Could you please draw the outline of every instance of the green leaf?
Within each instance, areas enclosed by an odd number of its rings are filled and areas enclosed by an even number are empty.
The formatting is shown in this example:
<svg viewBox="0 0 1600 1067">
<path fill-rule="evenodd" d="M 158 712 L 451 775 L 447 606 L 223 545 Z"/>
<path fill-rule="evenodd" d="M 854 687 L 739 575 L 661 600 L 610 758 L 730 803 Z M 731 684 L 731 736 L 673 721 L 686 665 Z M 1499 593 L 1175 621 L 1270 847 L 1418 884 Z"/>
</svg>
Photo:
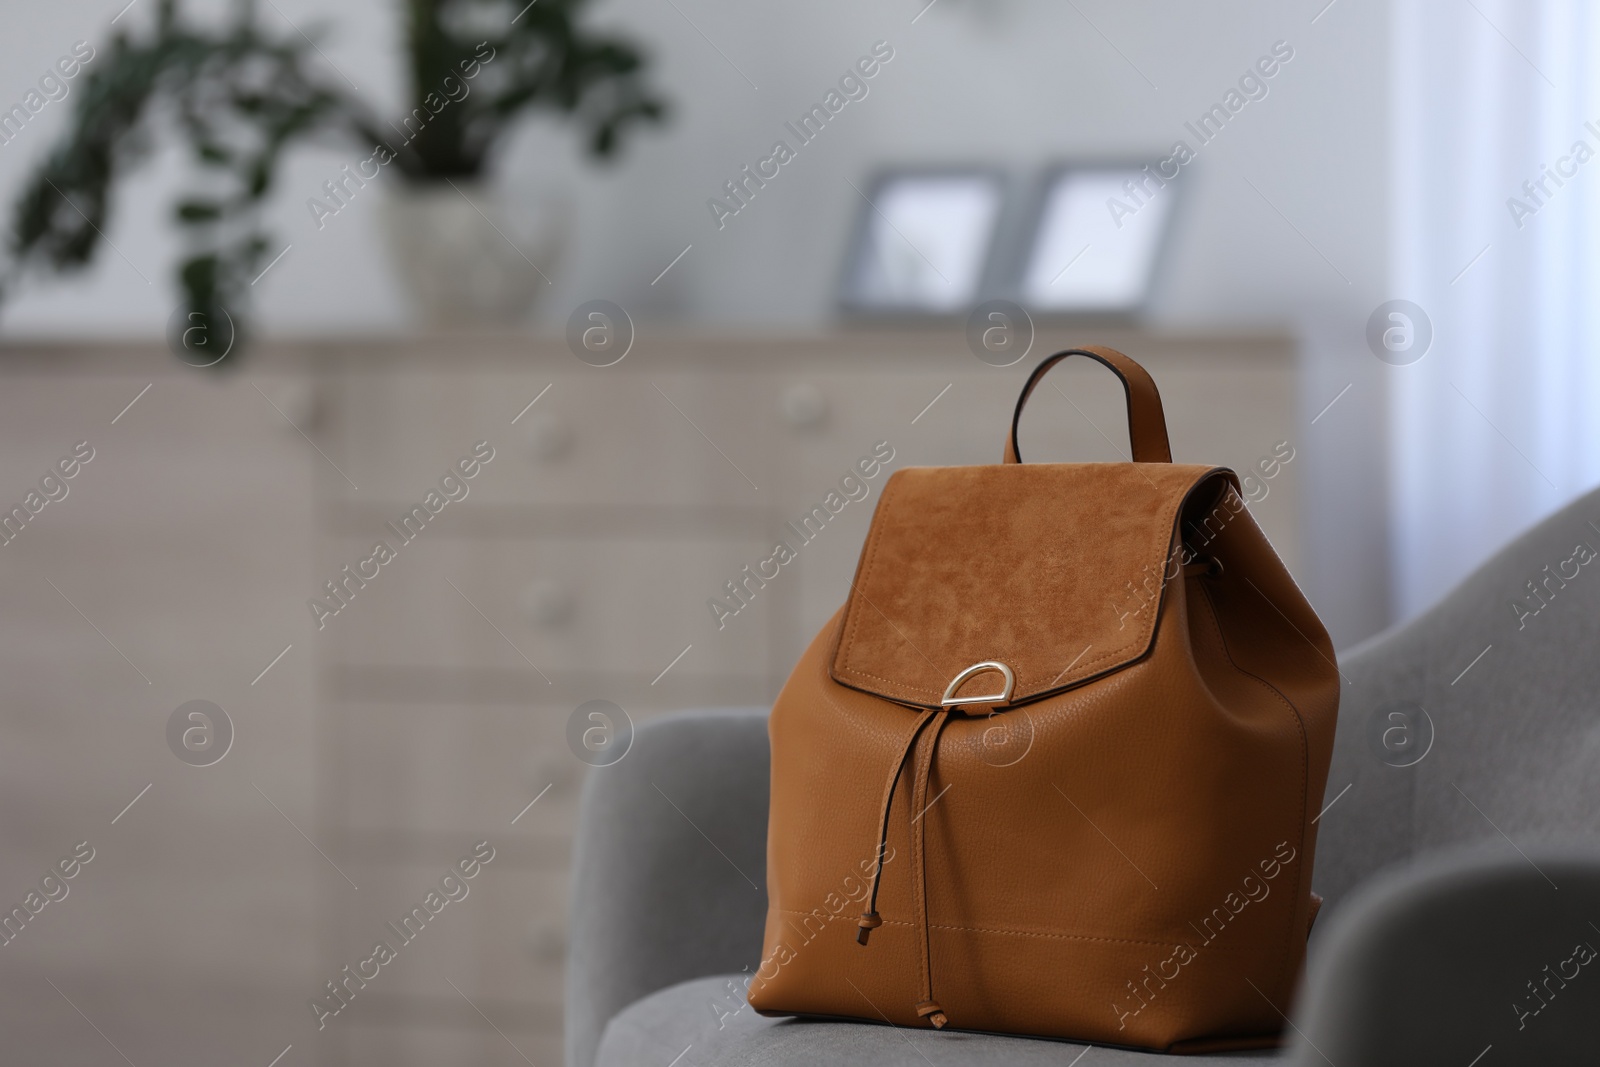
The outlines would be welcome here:
<svg viewBox="0 0 1600 1067">
<path fill-rule="evenodd" d="M 196 223 L 216 221 L 223 215 L 223 205 L 214 201 L 187 199 L 179 202 L 176 207 L 176 216 L 181 222 Z"/>
</svg>

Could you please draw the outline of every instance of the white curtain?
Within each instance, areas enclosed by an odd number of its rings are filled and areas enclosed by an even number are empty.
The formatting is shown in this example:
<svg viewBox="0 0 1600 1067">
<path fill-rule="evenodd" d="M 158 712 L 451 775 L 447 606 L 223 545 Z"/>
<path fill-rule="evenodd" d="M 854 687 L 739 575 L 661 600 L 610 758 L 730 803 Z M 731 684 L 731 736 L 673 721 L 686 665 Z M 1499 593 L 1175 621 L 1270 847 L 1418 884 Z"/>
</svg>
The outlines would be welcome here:
<svg viewBox="0 0 1600 1067">
<path fill-rule="evenodd" d="M 1600 481 L 1600 6 L 1584 0 L 1394 0 L 1391 261 L 1392 296 L 1420 304 L 1435 328 L 1431 349 L 1416 363 L 1391 368 L 1391 490 L 1396 614 L 1403 619 L 1425 608 L 1518 532 Z"/>
</svg>

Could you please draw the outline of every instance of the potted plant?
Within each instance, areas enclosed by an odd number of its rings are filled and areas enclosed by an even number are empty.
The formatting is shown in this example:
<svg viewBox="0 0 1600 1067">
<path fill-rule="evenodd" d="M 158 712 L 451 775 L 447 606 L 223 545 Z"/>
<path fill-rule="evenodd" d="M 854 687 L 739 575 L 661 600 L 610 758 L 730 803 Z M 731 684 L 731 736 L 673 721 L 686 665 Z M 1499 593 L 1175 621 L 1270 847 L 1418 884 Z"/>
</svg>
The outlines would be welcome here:
<svg viewBox="0 0 1600 1067">
<path fill-rule="evenodd" d="M 621 39 L 578 33 L 575 15 L 584 0 L 405 0 L 413 109 L 397 124 L 405 139 L 395 160 L 408 180 L 387 190 L 385 218 L 394 260 L 414 300 L 434 322 L 515 321 L 545 285 L 564 238 L 568 209 L 561 196 L 545 194 L 534 207 L 530 228 L 491 191 L 487 173 L 493 151 L 510 123 L 530 108 L 546 106 L 567 114 L 583 128 L 589 151 L 601 160 L 613 156 L 630 124 L 663 118 L 664 106 L 645 85 L 639 51 Z"/>
<path fill-rule="evenodd" d="M 187 142 L 197 166 L 196 184 L 173 205 L 186 250 L 175 272 L 184 298 L 175 321 L 242 326 L 250 285 L 283 242 L 267 235 L 260 216 L 288 148 L 316 138 L 356 146 L 361 160 L 396 169 L 417 197 L 400 194 L 392 207 L 394 244 L 407 270 L 439 254 L 441 243 L 419 248 L 418 241 L 438 224 L 409 217 L 448 192 L 486 226 L 476 236 L 482 256 L 501 256 L 493 206 L 480 202 L 495 148 L 515 120 L 531 109 L 552 109 L 576 124 L 594 158 L 612 158 L 630 126 L 662 120 L 666 107 L 645 80 L 643 55 L 624 39 L 588 32 L 578 21 L 585 0 L 404 0 L 412 108 L 396 122 L 382 121 L 335 77 L 310 35 L 294 30 L 277 35 L 259 21 L 254 0 L 241 0 L 220 29 L 194 25 L 184 18 L 176 0 L 160 0 L 152 25 L 143 33 L 119 32 L 76 71 L 76 106 L 70 126 L 27 182 L 16 202 L 1 297 L 30 269 L 65 271 L 89 264 L 105 239 L 114 184 L 147 156 L 159 135 L 174 132 Z M 526 298 L 482 302 L 472 291 L 448 293 L 438 278 L 457 283 L 466 273 L 450 270 L 446 267 L 402 275 L 432 288 L 425 305 L 446 318 L 462 301 L 482 303 L 475 313 L 502 316 L 526 306 Z M 313 219 L 343 206 L 336 189 L 308 202 Z"/>
</svg>

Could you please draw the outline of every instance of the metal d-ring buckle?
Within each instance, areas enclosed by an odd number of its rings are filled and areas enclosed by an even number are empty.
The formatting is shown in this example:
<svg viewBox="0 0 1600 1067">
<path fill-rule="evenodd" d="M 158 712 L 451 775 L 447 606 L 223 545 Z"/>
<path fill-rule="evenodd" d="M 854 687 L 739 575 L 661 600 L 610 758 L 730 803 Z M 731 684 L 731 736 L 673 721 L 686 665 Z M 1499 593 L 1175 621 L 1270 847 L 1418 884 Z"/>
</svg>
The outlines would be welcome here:
<svg viewBox="0 0 1600 1067">
<path fill-rule="evenodd" d="M 941 701 L 941 706 L 952 706 L 968 704 L 1009 704 L 1013 695 L 1015 680 L 1012 670 L 1004 664 L 997 661 L 984 661 L 970 666 L 959 673 L 949 684 Z M 982 696 L 962 698 L 955 696 L 956 692 L 964 682 L 976 675 L 989 671 L 999 671 L 1004 679 L 1004 687 L 1001 693 Z"/>
</svg>

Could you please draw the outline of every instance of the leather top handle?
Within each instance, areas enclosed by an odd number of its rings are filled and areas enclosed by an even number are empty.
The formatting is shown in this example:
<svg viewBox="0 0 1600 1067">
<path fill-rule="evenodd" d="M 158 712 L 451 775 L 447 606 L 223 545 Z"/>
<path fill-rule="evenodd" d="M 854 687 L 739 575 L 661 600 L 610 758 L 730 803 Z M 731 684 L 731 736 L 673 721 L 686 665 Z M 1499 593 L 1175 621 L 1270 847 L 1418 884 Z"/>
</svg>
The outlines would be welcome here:
<svg viewBox="0 0 1600 1067">
<path fill-rule="evenodd" d="M 1017 434 L 1020 417 L 1032 391 L 1045 373 L 1057 363 L 1070 356 L 1082 356 L 1095 360 L 1115 373 L 1123 384 L 1127 403 L 1133 462 L 1171 462 L 1171 453 L 1160 396 L 1154 381 L 1144 368 L 1123 353 L 1104 346 L 1087 346 L 1058 352 L 1042 361 L 1029 377 L 1018 399 L 1005 449 L 1004 463 L 1021 463 Z"/>
</svg>

